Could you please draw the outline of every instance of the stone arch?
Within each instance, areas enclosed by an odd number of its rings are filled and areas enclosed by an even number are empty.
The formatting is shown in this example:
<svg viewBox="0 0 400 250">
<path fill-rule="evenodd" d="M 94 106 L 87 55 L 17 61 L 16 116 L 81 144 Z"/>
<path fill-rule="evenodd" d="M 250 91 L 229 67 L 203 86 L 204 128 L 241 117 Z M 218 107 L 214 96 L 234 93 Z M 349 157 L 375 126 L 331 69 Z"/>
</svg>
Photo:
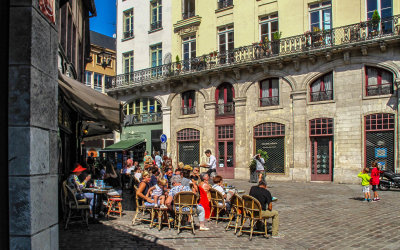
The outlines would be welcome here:
<svg viewBox="0 0 400 250">
<path fill-rule="evenodd" d="M 243 86 L 240 97 L 241 96 L 246 96 L 246 94 L 251 85 L 252 85 L 266 78 L 277 77 L 281 78 L 286 82 L 288 83 L 292 90 L 293 91 L 297 89 L 297 83 L 295 79 L 288 73 L 284 71 L 276 70 L 271 70 L 266 73 L 262 71 L 255 74 L 250 78 L 248 83 Z"/>
<path fill-rule="evenodd" d="M 138 99 L 146 98 L 153 99 L 154 99 L 160 103 L 161 107 L 165 107 L 165 103 L 163 99 L 161 98 L 159 97 L 161 96 L 155 96 L 146 95 L 142 96 L 139 96 L 141 97 L 136 96 L 128 99 L 128 100 L 124 102 L 124 106 L 129 103 Z"/>
<path fill-rule="evenodd" d="M 219 79 L 221 78 L 216 78 L 215 80 L 211 80 L 210 83 L 210 87 L 209 99 L 206 101 L 210 102 L 215 101 L 215 94 L 216 90 L 221 84 L 225 83 L 229 83 L 233 86 L 234 90 L 234 95 L 235 97 L 239 97 L 240 95 L 239 90 L 239 86 L 237 83 L 236 79 L 228 76 L 223 77 L 225 78 Z"/>
<path fill-rule="evenodd" d="M 201 94 L 207 102 L 208 96 L 207 92 L 203 89 L 196 89 L 198 90 L 191 88 L 186 88 L 188 89 L 183 89 L 182 91 L 175 93 L 171 93 L 168 98 L 166 104 L 167 107 L 170 107 L 174 98 L 182 93 L 186 91 L 193 90 Z"/>
</svg>

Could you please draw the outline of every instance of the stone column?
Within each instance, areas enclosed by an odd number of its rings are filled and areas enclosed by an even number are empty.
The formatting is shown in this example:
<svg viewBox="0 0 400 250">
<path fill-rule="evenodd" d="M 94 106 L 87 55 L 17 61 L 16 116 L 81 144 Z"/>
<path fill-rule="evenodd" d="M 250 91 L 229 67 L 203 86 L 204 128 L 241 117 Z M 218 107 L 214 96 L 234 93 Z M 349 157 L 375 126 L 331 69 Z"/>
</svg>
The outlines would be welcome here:
<svg viewBox="0 0 400 250">
<path fill-rule="evenodd" d="M 310 172 L 307 165 L 307 139 L 308 141 L 307 134 L 306 105 L 307 92 L 304 89 L 303 91 L 294 91 L 291 93 L 292 97 L 292 102 L 293 124 L 292 128 L 293 130 L 292 135 L 293 133 L 293 168 L 290 168 L 292 177 L 293 180 L 300 181 L 310 181 Z"/>
<path fill-rule="evenodd" d="M 203 128 L 203 134 L 201 135 L 200 156 L 200 163 L 205 163 L 206 161 L 205 150 L 210 149 L 213 155 L 215 156 L 216 154 L 216 146 L 215 142 L 216 138 L 215 131 L 215 116 L 216 102 L 214 101 L 204 102 L 204 117 L 202 126 Z M 201 168 L 201 171 L 204 172 L 208 170 L 207 168 Z"/>
<path fill-rule="evenodd" d="M 246 97 L 238 97 L 234 98 L 235 108 L 235 179 L 249 179 L 250 173 L 248 167 L 249 159 L 248 154 L 249 156 L 248 136 L 246 120 Z"/>
<path fill-rule="evenodd" d="M 39 1 L 10 1 L 9 64 L 8 134 L 9 148 L 8 158 L 9 200 L 9 215 L 10 249 L 58 249 L 58 195 L 57 142 L 58 80 L 57 57 L 58 41 L 57 28 L 41 12 L 39 8 Z M 58 10 L 58 3 L 53 9 Z"/>
</svg>

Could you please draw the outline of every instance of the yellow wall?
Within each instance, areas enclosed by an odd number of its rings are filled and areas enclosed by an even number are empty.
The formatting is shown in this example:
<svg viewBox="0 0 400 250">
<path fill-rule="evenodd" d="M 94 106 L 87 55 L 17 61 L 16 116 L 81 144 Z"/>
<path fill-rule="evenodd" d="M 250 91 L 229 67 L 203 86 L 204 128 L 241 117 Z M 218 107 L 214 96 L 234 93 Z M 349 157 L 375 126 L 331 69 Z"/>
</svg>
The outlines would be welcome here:
<svg viewBox="0 0 400 250">
<path fill-rule="evenodd" d="M 291 36 L 300 35 L 309 30 L 309 11 L 308 7 L 310 3 L 317 3 L 322 1 L 308 0 L 233 0 L 234 7 L 221 11 L 217 11 L 217 0 L 195 0 L 195 14 L 201 18 L 201 22 L 196 33 L 196 52 L 197 56 L 208 54 L 212 51 L 218 50 L 217 27 L 228 24 L 234 23 L 234 41 L 235 47 L 246 46 L 259 41 L 259 17 L 277 12 L 279 16 L 279 28 L 282 33 L 282 38 Z M 332 23 L 333 27 L 337 27 L 360 22 L 366 20 L 366 0 L 332 0 Z M 177 32 L 173 32 L 172 37 L 172 57 L 174 62 L 177 54 L 182 60 L 182 42 L 181 37 Z M 175 6 L 172 10 L 172 23 L 175 24 L 182 20 L 182 0 L 172 0 L 172 5 Z M 400 1 L 393 0 L 393 15 L 400 15 Z"/>
<path fill-rule="evenodd" d="M 115 53 L 117 52 L 107 49 L 105 50 L 108 52 L 113 53 L 112 61 L 111 63 L 111 67 L 107 67 L 104 69 L 101 65 L 97 64 L 97 54 L 101 52 L 101 50 L 96 47 L 92 46 L 91 45 L 91 50 L 90 55 L 91 53 L 92 62 L 88 63 L 85 68 L 86 71 L 89 71 L 98 73 L 110 76 L 115 76 L 116 74 L 116 62 Z"/>
</svg>

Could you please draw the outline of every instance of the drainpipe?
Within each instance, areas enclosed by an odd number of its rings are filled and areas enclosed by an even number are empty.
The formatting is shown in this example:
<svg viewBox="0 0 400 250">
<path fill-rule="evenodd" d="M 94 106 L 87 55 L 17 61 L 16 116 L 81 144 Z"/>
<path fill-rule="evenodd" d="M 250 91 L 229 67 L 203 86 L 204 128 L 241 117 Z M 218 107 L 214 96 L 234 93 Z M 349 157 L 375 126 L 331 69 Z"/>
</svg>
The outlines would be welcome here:
<svg viewBox="0 0 400 250">
<path fill-rule="evenodd" d="M 399 147 L 400 141 L 400 119 L 399 115 L 400 101 L 400 77 L 397 77 L 394 82 L 397 88 L 397 139 L 396 137 L 397 141 L 397 167 L 395 170 L 396 174 L 398 172 L 400 172 L 400 145 Z"/>
</svg>

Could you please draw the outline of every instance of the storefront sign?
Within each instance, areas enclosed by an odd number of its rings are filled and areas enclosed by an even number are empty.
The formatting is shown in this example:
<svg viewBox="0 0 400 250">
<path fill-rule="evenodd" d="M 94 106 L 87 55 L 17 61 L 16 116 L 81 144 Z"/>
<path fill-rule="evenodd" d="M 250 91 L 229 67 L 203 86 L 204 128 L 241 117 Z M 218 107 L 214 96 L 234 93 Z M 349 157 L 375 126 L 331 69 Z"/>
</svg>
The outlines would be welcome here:
<svg viewBox="0 0 400 250">
<path fill-rule="evenodd" d="M 54 8 L 55 4 L 55 0 L 39 0 L 39 7 L 41 12 L 48 18 L 51 23 L 55 24 L 55 10 Z"/>
<path fill-rule="evenodd" d="M 375 157 L 378 158 L 386 158 L 387 156 L 387 148 L 375 148 Z"/>
</svg>

